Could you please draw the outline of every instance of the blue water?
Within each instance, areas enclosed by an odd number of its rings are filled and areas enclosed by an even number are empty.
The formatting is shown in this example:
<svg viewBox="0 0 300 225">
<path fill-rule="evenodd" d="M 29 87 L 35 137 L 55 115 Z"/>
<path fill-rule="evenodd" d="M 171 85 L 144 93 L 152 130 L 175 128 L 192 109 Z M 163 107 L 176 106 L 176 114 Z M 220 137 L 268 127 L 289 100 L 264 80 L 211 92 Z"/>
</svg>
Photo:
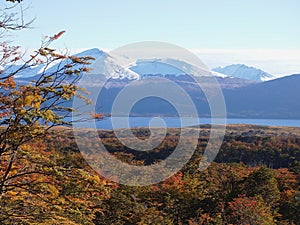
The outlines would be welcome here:
<svg viewBox="0 0 300 225">
<path fill-rule="evenodd" d="M 95 126 L 99 129 L 109 130 L 121 128 L 147 127 L 151 126 L 152 127 L 162 127 L 177 128 L 197 125 L 202 124 L 211 124 L 211 118 L 187 118 L 165 117 L 161 118 L 143 117 L 130 117 L 129 119 L 122 117 L 116 117 L 112 118 L 107 118 L 102 120 L 96 121 L 96 125 L 94 122 L 86 122 L 79 125 L 82 127 L 90 128 Z M 227 124 L 249 124 L 253 125 L 276 126 L 281 126 L 300 127 L 300 120 L 293 120 L 271 119 L 232 119 L 227 119 Z M 224 121 L 220 121 L 216 120 L 214 124 L 224 124 Z"/>
</svg>

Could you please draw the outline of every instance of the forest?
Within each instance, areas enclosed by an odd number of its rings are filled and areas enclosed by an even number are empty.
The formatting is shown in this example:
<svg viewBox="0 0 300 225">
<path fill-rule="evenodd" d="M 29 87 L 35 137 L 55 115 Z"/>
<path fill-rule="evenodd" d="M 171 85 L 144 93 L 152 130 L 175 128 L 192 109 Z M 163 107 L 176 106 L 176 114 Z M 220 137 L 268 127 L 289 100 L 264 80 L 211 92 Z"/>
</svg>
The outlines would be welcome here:
<svg viewBox="0 0 300 225">
<path fill-rule="evenodd" d="M 98 174 L 88 165 L 80 153 L 75 141 L 73 131 L 62 127 L 53 129 L 42 140 L 35 140 L 23 146 L 18 153 L 18 163 L 14 165 L 10 182 L 10 187 L 1 198 L 1 209 L 0 216 L 1 224 L 160 224 L 258 224 L 292 224 L 296 225 L 300 223 L 300 195 L 299 191 L 300 177 L 300 129 L 243 125 L 229 125 L 220 151 L 214 163 L 204 170 L 199 170 L 198 166 L 209 135 L 209 126 L 189 128 L 201 130 L 197 149 L 187 165 L 167 180 L 157 184 L 146 186 L 128 186 L 112 182 Z M 150 152 L 136 152 L 123 146 L 116 137 L 113 131 L 98 130 L 99 137 L 110 153 L 119 159 L 130 164 L 139 165 L 148 165 L 162 160 L 170 154 L 176 143 L 180 129 L 169 129 L 168 134 L 160 146 Z M 149 130 L 142 128 L 131 130 L 138 138 L 146 138 L 149 134 Z M 92 146 L 96 140 L 87 139 L 85 143 Z M 88 135 L 89 129 L 82 129 L 78 132 Z"/>
</svg>

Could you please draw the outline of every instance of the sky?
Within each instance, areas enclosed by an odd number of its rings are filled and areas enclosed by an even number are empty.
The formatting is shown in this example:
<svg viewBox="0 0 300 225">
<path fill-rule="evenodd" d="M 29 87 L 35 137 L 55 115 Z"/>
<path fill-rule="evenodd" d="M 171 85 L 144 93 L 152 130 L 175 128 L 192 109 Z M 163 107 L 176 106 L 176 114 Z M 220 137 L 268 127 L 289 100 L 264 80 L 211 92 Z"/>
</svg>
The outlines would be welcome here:
<svg viewBox="0 0 300 225">
<path fill-rule="evenodd" d="M 242 63 L 252 66 L 257 66 L 269 72 L 279 76 L 294 73 L 300 73 L 300 0 L 294 0 L 177 0 L 92 0 L 86 1 L 78 0 L 74 1 L 60 0 L 43 1 L 39 0 L 25 0 L 21 7 L 26 8 L 25 15 L 26 20 L 36 18 L 31 29 L 19 32 L 14 38 L 16 43 L 26 49 L 38 48 L 43 36 L 52 35 L 62 30 L 67 30 L 63 38 L 55 43 L 56 48 L 80 49 L 99 48 L 105 50 L 111 50 L 130 43 L 149 40 L 166 42 L 177 45 L 190 50 L 198 55 L 202 61 L 210 67 L 223 66 L 234 63 Z"/>
</svg>

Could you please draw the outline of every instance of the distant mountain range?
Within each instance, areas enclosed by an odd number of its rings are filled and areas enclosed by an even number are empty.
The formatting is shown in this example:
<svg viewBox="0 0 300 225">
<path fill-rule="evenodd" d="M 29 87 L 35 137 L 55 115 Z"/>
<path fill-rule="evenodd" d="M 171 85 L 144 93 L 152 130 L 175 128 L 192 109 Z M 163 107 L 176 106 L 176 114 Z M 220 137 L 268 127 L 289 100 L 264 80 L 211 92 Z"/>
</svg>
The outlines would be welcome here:
<svg viewBox="0 0 300 225">
<path fill-rule="evenodd" d="M 300 95 L 300 75 L 294 75 L 278 78 L 259 69 L 243 65 L 237 64 L 224 67 L 215 68 L 210 74 L 217 80 L 223 90 L 228 116 L 234 118 L 257 118 L 300 119 L 300 102 L 297 100 Z M 210 109 L 205 95 L 192 77 L 197 77 L 203 85 L 209 85 L 207 77 L 202 75 L 191 65 L 185 62 L 168 59 L 161 60 L 159 59 L 140 59 L 126 67 L 121 66 L 120 62 L 109 54 L 98 49 L 91 49 L 78 54 L 76 56 L 92 56 L 96 59 L 91 66 L 93 69 L 91 74 L 86 74 L 85 86 L 97 89 L 97 87 L 102 86 L 104 81 L 106 86 L 102 90 L 97 102 L 97 111 L 106 113 L 110 113 L 112 105 L 118 93 L 129 83 L 134 80 L 140 81 L 136 85 L 142 87 L 148 82 L 161 84 L 156 77 L 163 77 L 174 82 L 184 89 L 190 96 L 193 100 L 201 116 L 210 116 Z M 138 116 L 146 116 L 161 115 L 176 116 L 177 113 L 173 106 L 159 98 L 151 97 L 138 102 L 131 111 L 131 115 Z M 17 82 L 30 82 L 43 68 L 36 67 L 25 71 L 16 77 Z M 56 70 L 57 65 L 54 65 L 45 72 L 50 73 Z"/>
<path fill-rule="evenodd" d="M 180 62 L 173 59 L 163 59 L 165 60 L 157 59 L 153 60 L 145 59 L 140 59 L 126 68 L 122 67 L 118 61 L 107 53 L 96 48 L 87 50 L 77 54 L 74 56 L 91 56 L 96 59 L 91 66 L 93 69 L 95 74 L 101 74 L 106 76 L 106 78 L 125 79 L 139 79 L 145 76 L 152 75 L 158 75 L 162 76 L 167 75 L 175 75 L 175 76 L 187 74 L 197 76 L 199 76 L 193 67 L 187 63 L 180 61 Z M 276 77 L 259 69 L 241 64 L 235 64 L 223 67 L 219 67 L 212 69 L 211 74 L 217 77 L 223 77 L 239 78 L 257 82 L 263 82 L 277 78 Z M 25 78 L 34 76 L 40 73 L 44 70 L 43 66 L 35 66 L 37 67 L 27 69 L 18 74 L 17 78 Z M 4 67 L 5 73 L 9 73 L 21 67 L 17 65 L 10 66 L 8 65 Z M 57 70 L 58 64 L 56 64 L 46 70 L 45 73 L 51 73 Z M 64 63 L 58 65 L 63 67 Z"/>
</svg>

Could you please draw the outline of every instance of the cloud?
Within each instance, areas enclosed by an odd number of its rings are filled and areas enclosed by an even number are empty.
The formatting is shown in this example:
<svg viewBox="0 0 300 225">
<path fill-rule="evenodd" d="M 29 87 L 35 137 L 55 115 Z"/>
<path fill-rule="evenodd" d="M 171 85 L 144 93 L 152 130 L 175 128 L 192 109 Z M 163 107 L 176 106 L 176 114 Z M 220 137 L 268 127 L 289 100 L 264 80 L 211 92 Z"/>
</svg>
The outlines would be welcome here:
<svg viewBox="0 0 300 225">
<path fill-rule="evenodd" d="M 209 68 L 214 68 L 220 66 L 224 66 L 232 64 L 245 64 L 249 66 L 253 66 L 261 69 L 278 77 L 293 74 L 300 73 L 300 50 L 278 49 L 191 49 L 191 51 L 197 55 Z"/>
</svg>

